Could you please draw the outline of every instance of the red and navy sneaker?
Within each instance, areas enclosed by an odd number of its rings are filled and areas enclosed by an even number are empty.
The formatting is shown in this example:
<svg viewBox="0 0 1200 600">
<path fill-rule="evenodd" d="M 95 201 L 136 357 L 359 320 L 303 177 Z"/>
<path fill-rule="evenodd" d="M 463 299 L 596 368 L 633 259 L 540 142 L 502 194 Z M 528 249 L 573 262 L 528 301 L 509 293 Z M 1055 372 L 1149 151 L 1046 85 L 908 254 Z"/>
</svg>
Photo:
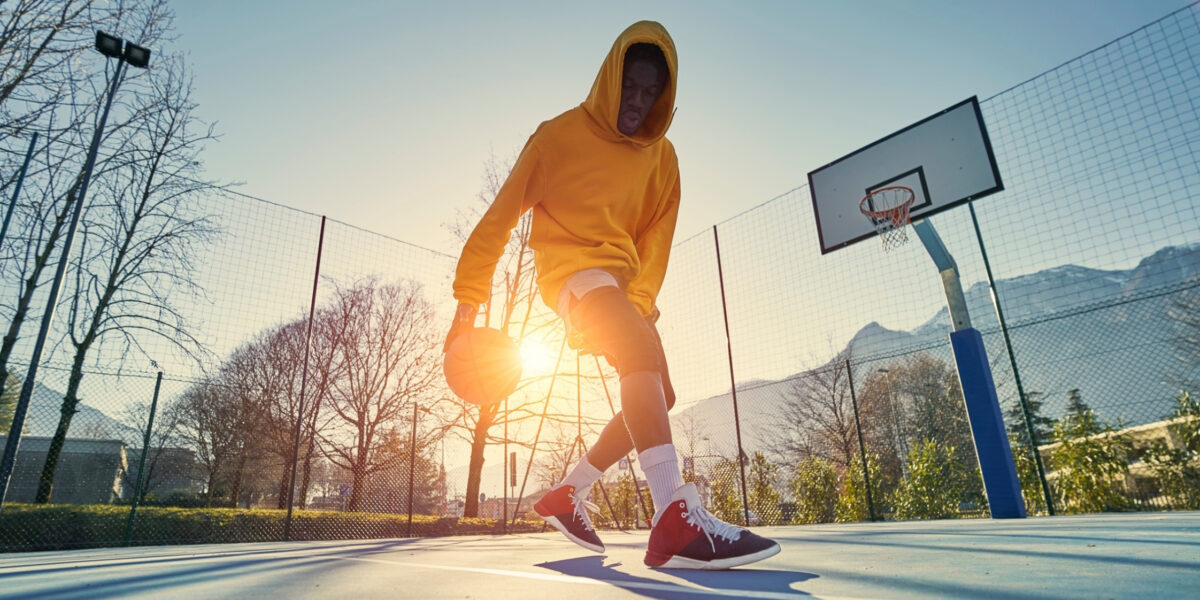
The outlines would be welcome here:
<svg viewBox="0 0 1200 600">
<path fill-rule="evenodd" d="M 755 562 L 777 554 L 781 548 L 775 541 L 756 535 L 748 530 L 719 520 L 704 509 L 694 484 L 688 483 L 675 490 L 670 503 L 659 516 L 652 529 L 644 561 L 646 565 L 655 568 L 698 569 L 726 569 Z"/>
<path fill-rule="evenodd" d="M 534 505 L 535 510 L 541 518 L 564 534 L 568 539 L 589 550 L 602 554 L 606 549 L 592 526 L 587 511 L 587 507 L 596 508 L 584 499 L 591 488 L 584 489 L 582 494 L 576 494 L 573 485 L 560 485 L 552 489 Z"/>
</svg>

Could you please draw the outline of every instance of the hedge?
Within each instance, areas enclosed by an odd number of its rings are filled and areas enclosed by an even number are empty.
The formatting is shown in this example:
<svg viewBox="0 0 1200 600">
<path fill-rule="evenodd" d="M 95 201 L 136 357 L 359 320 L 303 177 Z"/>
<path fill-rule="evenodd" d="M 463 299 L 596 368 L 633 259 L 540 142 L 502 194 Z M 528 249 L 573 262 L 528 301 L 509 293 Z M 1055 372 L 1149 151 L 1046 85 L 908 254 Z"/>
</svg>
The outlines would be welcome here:
<svg viewBox="0 0 1200 600">
<path fill-rule="evenodd" d="M 48 505 L 5 503 L 0 514 L 0 552 L 57 550 L 123 546 L 130 507 L 107 505 Z M 283 541 L 287 511 L 258 509 L 147 507 L 138 507 L 130 545 L 208 544 Z M 409 537 L 408 515 L 294 510 L 290 535 L 291 541 L 394 538 Z M 494 519 L 445 517 L 412 515 L 412 537 L 490 534 L 500 532 L 500 524 Z M 510 533 L 542 531 L 542 522 L 518 521 L 507 524 Z"/>
</svg>

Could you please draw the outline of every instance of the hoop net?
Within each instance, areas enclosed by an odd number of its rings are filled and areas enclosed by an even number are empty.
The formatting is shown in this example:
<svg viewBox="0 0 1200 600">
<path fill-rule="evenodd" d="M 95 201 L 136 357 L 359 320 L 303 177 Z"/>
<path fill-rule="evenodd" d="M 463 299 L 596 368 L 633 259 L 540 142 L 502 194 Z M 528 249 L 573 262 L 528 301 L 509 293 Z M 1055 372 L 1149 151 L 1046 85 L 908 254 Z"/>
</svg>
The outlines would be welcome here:
<svg viewBox="0 0 1200 600">
<path fill-rule="evenodd" d="M 869 218 L 882 242 L 885 253 L 907 243 L 907 231 L 910 220 L 909 210 L 916 196 L 911 188 L 900 186 L 889 186 L 874 191 L 864 196 L 860 202 L 860 211 Z"/>
</svg>

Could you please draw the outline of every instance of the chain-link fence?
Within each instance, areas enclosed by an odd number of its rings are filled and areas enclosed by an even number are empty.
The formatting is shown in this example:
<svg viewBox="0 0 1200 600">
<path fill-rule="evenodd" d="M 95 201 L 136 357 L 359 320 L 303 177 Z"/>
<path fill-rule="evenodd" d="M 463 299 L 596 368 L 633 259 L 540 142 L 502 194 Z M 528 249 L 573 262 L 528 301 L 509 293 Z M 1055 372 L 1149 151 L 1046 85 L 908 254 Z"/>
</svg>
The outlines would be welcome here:
<svg viewBox="0 0 1200 600">
<path fill-rule="evenodd" d="M 531 530 L 531 504 L 573 464 L 618 407 L 614 374 L 601 359 L 563 349 L 561 327 L 534 296 L 527 262 L 502 262 L 485 319 L 521 340 L 526 374 L 516 395 L 487 410 L 460 403 L 443 388 L 439 360 L 455 257 L 212 186 L 196 186 L 142 228 L 131 227 L 120 168 L 111 168 L 90 195 L 43 360 L 37 370 L 0 518 L 0 550 L 21 550 L 143 544 L 380 537 Z M 1200 508 L 1200 412 L 1193 397 L 1200 370 L 1200 228 L 1193 188 L 1200 188 L 1200 10 L 1195 4 L 980 103 L 1006 191 L 933 218 L 961 272 L 972 322 L 983 334 L 1028 509 L 1031 514 Z M 807 189 L 798 188 L 676 245 L 660 303 L 662 332 L 678 401 L 671 414 L 680 465 L 713 513 L 731 522 L 759 524 L 987 516 L 987 504 L 957 378 L 941 281 L 920 243 L 886 254 L 869 241 L 821 256 Z M 0 432 L 9 432 L 62 244 L 55 227 L 70 198 L 68 179 L 34 168 L 3 240 L 0 319 L 7 327 Z M 603 527 L 644 528 L 654 509 L 633 455 L 609 471 L 592 495 Z M 4 141 L 6 191 L 27 140 Z M 129 261 L 121 245 L 146 251 Z M 62 152 L 38 149 L 43 162 Z"/>
</svg>

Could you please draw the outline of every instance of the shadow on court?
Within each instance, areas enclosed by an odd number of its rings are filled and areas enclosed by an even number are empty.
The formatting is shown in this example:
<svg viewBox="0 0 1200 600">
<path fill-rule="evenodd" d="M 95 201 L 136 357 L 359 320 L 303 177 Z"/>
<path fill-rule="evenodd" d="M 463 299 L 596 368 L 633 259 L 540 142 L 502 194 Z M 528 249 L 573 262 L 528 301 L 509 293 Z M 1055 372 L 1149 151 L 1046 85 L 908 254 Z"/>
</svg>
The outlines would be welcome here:
<svg viewBox="0 0 1200 600">
<path fill-rule="evenodd" d="M 607 560 L 606 556 L 587 556 L 541 563 L 534 565 L 565 575 L 595 580 L 647 597 L 662 600 L 680 600 L 696 597 L 697 588 L 634 575 L 623 570 L 627 566 L 623 562 Z M 726 571 L 698 571 L 674 569 L 657 569 L 654 573 L 665 573 L 706 588 L 733 592 L 764 592 L 780 594 L 803 594 L 790 587 L 793 583 L 806 581 L 818 576 L 812 573 L 746 568 Z"/>
</svg>

